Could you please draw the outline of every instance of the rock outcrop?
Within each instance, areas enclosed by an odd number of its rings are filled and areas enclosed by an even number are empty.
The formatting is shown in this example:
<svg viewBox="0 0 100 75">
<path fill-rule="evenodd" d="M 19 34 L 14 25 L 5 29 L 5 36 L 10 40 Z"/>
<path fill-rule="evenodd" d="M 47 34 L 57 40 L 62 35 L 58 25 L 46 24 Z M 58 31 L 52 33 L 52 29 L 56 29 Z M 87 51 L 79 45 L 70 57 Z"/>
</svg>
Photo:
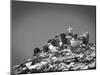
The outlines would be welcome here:
<svg viewBox="0 0 100 75">
<path fill-rule="evenodd" d="M 14 66 L 12 69 L 12 74 L 28 74 L 35 73 L 52 72 L 68 71 L 85 70 L 92 69 L 96 69 L 96 48 L 95 44 L 89 42 L 89 34 L 90 33 L 86 32 L 80 35 L 76 34 L 72 32 L 70 27 L 68 28 L 66 33 L 62 33 L 56 36 L 52 39 L 50 39 L 48 40 L 46 45 L 41 48 L 43 49 L 38 48 L 34 48 L 33 53 L 33 58 L 31 59 L 26 60 L 25 62 L 19 65 Z"/>
</svg>

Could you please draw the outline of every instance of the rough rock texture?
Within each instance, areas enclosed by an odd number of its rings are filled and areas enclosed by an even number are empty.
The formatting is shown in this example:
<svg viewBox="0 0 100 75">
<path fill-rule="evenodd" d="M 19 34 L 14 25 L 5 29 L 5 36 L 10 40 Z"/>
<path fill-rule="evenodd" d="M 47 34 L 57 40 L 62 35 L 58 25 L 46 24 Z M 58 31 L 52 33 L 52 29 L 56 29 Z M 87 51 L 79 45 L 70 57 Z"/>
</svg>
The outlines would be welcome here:
<svg viewBox="0 0 100 75">
<path fill-rule="evenodd" d="M 33 58 L 31 59 L 26 60 L 25 62 L 19 65 L 14 66 L 12 69 L 12 74 L 16 75 L 17 74 L 25 74 L 38 73 L 49 72 L 53 72 L 68 71 L 81 70 L 96 69 L 96 48 L 95 44 L 91 43 L 89 43 L 89 33 L 87 32 L 80 35 L 74 34 L 76 33 L 71 32 L 70 28 L 69 28 L 66 33 L 62 33 L 59 35 L 55 36 L 55 38 L 51 39 L 49 39 L 46 45 L 41 48 L 43 49 L 35 48 L 34 47 L 33 54 Z"/>
</svg>

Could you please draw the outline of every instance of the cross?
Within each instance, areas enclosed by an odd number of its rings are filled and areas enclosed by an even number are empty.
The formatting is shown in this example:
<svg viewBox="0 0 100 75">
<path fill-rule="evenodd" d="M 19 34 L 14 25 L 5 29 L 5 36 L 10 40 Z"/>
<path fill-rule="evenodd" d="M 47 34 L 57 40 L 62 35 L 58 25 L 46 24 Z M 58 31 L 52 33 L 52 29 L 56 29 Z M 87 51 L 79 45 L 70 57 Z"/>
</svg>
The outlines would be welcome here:
<svg viewBox="0 0 100 75">
<path fill-rule="evenodd" d="M 72 29 L 69 25 L 69 28 L 66 30 L 70 33 L 71 32 L 73 28 Z"/>
</svg>

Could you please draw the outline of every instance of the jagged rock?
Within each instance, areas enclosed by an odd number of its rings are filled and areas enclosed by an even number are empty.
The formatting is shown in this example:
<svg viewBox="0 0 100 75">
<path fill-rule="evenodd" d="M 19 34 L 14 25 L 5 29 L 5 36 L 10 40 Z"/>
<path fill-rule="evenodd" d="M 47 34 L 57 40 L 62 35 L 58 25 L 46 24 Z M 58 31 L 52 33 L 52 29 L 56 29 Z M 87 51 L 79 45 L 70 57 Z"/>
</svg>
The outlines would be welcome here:
<svg viewBox="0 0 100 75">
<path fill-rule="evenodd" d="M 89 34 L 88 32 L 84 33 L 81 35 L 79 35 L 75 33 L 71 32 L 71 28 L 70 27 L 67 31 L 67 33 L 62 33 L 59 35 L 55 36 L 55 38 L 48 40 L 47 44 L 42 47 L 42 49 L 36 48 L 33 49 L 33 59 L 28 60 L 25 62 L 19 65 L 13 67 L 12 72 L 13 70 L 12 74 L 24 74 L 33 73 L 50 72 L 67 71 L 74 70 L 95 69 L 96 67 L 96 53 L 95 53 L 96 51 L 95 44 L 91 43 L 89 43 Z"/>
</svg>

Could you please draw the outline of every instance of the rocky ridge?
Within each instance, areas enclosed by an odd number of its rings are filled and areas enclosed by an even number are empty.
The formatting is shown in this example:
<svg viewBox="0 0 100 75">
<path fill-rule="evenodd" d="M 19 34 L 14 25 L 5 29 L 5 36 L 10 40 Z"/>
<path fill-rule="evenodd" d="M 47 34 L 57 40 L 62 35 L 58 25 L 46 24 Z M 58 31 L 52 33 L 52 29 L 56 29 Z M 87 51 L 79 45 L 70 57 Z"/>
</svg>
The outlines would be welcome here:
<svg viewBox="0 0 100 75">
<path fill-rule="evenodd" d="M 41 50 L 40 48 L 37 48 L 39 47 L 33 49 L 33 58 L 31 59 L 29 59 L 19 65 L 14 66 L 12 69 L 12 74 L 16 75 L 17 74 L 29 74 L 36 73 L 53 72 L 70 71 L 82 70 L 95 69 L 96 69 L 96 45 L 92 43 L 89 42 L 89 33 L 87 32 L 84 33 L 79 35 L 75 33 L 72 32 L 72 28 L 70 27 L 68 28 L 66 33 L 62 33 L 56 36 L 52 39 L 50 39 L 48 40 L 46 45 L 42 46 Z"/>
</svg>

